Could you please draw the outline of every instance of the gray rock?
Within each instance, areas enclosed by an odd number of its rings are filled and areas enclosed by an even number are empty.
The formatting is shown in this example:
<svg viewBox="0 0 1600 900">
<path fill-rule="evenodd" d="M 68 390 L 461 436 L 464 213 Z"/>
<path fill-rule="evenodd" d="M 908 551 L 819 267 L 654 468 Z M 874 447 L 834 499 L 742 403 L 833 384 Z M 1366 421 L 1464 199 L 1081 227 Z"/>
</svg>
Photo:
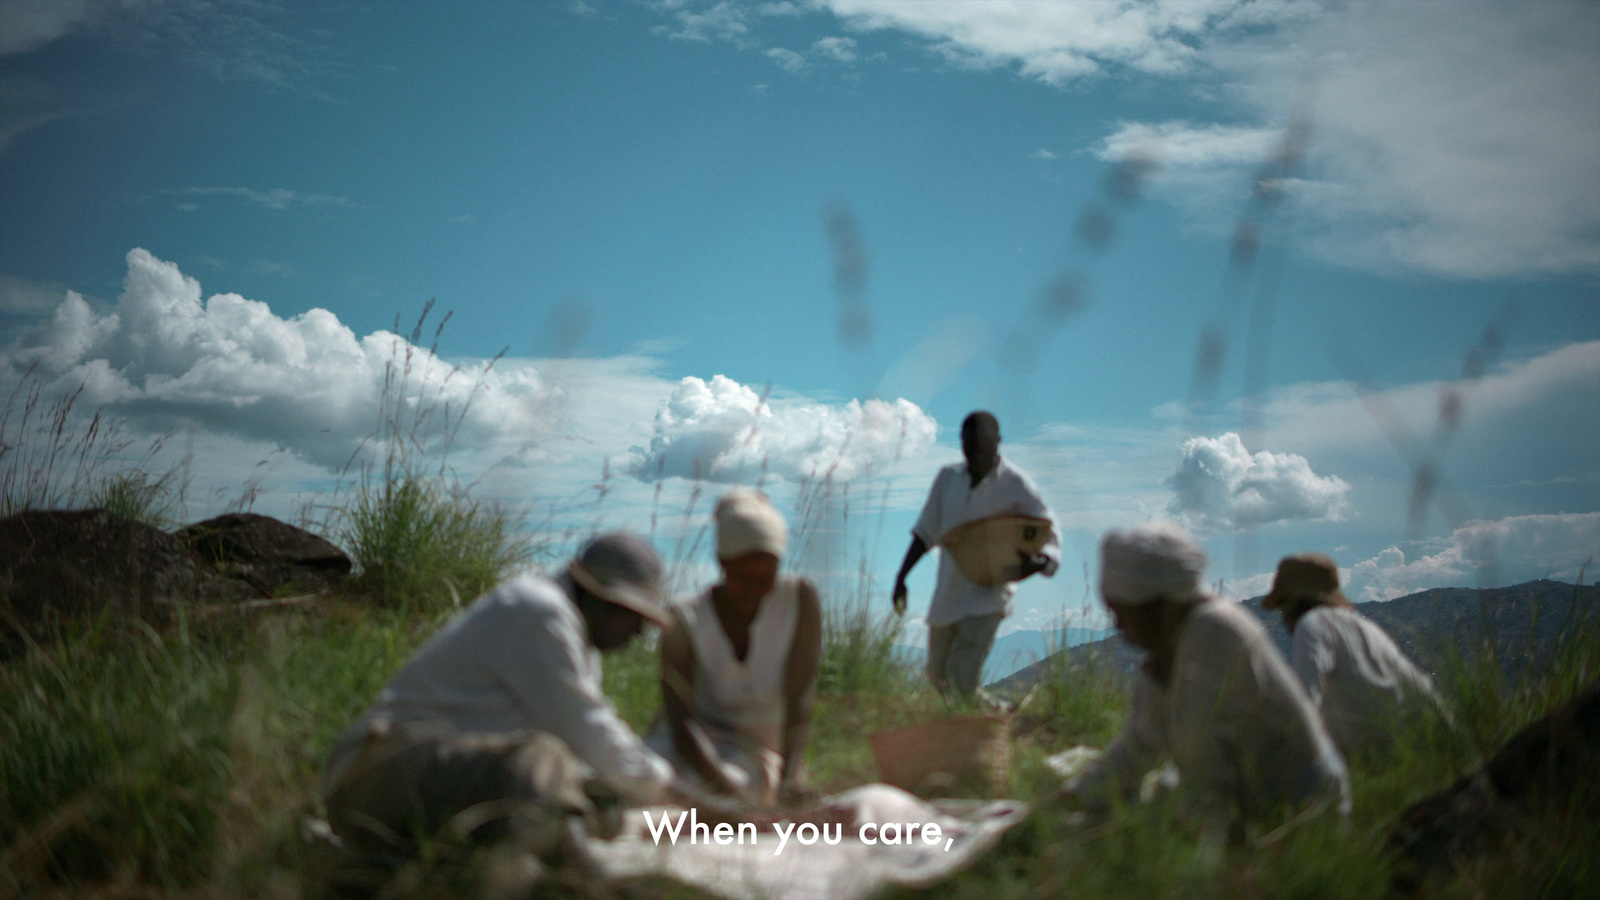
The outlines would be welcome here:
<svg viewBox="0 0 1600 900">
<path fill-rule="evenodd" d="M 237 602 L 253 593 L 248 586 L 207 569 L 177 538 L 150 526 L 99 509 L 80 511 L 26 511 L 0 520 L 0 631 L 9 641 L 23 631 L 36 634 L 54 624 L 107 614 L 121 618 L 137 618 L 159 628 L 170 622 L 180 604 Z"/>
<path fill-rule="evenodd" d="M 1595 681 L 1560 708 L 1524 727 L 1477 770 L 1462 777 L 1447 789 L 1412 804 L 1401 815 L 1389 839 L 1389 849 L 1397 860 L 1393 886 L 1406 893 L 1418 891 L 1432 871 L 1468 865 L 1475 857 L 1492 852 L 1529 820 L 1554 811 L 1592 821 L 1600 820 L 1600 793 L 1593 776 L 1600 767 L 1600 681 Z"/>
<path fill-rule="evenodd" d="M 188 526 L 177 532 L 177 538 L 222 574 L 245 582 L 263 596 L 270 597 L 283 592 L 309 592 L 337 586 L 347 578 L 353 566 L 349 557 L 330 542 L 310 532 L 269 517 L 252 513 L 234 513 L 220 516 Z"/>
</svg>

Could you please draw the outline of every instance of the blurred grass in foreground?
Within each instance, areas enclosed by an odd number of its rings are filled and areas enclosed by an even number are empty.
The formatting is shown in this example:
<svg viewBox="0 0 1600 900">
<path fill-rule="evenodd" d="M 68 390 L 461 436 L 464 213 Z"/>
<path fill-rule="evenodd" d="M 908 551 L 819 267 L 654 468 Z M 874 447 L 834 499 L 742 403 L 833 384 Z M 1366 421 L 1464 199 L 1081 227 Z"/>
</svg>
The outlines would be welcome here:
<svg viewBox="0 0 1600 900">
<path fill-rule="evenodd" d="M 320 607 L 184 621 L 167 635 L 83 625 L 0 664 L 0 896 L 142 896 L 318 896 L 317 860 L 300 837 L 299 820 L 319 813 L 319 764 L 333 738 L 447 615 L 382 610 L 331 599 Z M 1521 726 L 1564 700 L 1576 685 L 1600 672 L 1600 639 L 1590 629 L 1565 643 L 1556 666 L 1517 683 L 1505 683 L 1497 669 L 1464 666 L 1441 675 L 1441 687 L 1456 705 L 1466 736 L 1460 740 L 1420 722 L 1405 727 L 1385 760 L 1353 763 L 1356 810 L 1348 826 L 1315 822 L 1262 849 L 1216 850 L 1157 808 L 1127 808 L 1096 829 L 1074 830 L 1052 809 L 1038 809 L 992 854 L 940 890 L 955 897 L 1370 897 L 1384 894 L 1390 876 L 1382 845 L 1403 806 L 1450 783 Z M 942 701 L 891 666 L 822 689 L 808 753 L 812 783 L 830 792 L 875 779 L 867 733 L 949 714 Z M 1594 884 L 1596 823 L 1556 812 L 1456 876 L 1427 884 L 1424 897 L 1576 896 Z M 1075 743 L 1103 744 L 1119 727 L 1124 699 L 1105 676 L 1062 669 L 1018 718 L 1009 795 L 1027 800 L 1042 796 L 1058 782 L 1042 760 Z M 644 641 L 607 660 L 607 687 L 628 723 L 643 729 L 659 704 L 653 649 Z M 840 663 L 874 641 L 873 621 L 847 614 L 832 619 L 827 653 L 843 671 L 865 671 Z"/>
</svg>

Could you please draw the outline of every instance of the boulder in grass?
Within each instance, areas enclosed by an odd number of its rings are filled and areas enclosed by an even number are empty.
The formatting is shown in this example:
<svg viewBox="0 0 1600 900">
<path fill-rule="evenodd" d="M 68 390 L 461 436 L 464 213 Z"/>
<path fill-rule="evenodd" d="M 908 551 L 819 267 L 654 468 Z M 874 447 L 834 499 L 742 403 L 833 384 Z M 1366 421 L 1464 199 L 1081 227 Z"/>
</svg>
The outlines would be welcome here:
<svg viewBox="0 0 1600 900">
<path fill-rule="evenodd" d="M 1504 843 L 1504 838 L 1522 829 L 1524 823 L 1548 814 L 1577 816 L 1586 821 L 1600 821 L 1600 787 L 1595 784 L 1595 773 L 1600 771 L 1600 681 L 1596 681 L 1559 709 L 1520 730 L 1478 770 L 1463 777 L 1443 791 L 1412 804 L 1402 814 L 1388 842 L 1399 860 L 1394 881 L 1400 890 L 1412 893 L 1436 869 L 1462 865 Z"/>
<path fill-rule="evenodd" d="M 337 586 L 347 578 L 352 568 L 350 558 L 330 542 L 310 532 L 267 516 L 251 513 L 231 513 L 188 526 L 176 533 L 179 539 L 222 574 L 247 583 L 263 596 L 269 597 L 288 592 L 311 592 Z"/>
<path fill-rule="evenodd" d="M 206 567 L 175 537 L 148 525 L 100 509 L 79 511 L 27 511 L 0 519 L 0 629 L 12 638 L 20 631 L 36 633 L 54 623 L 85 619 L 107 614 L 120 618 L 137 618 L 159 628 L 171 621 L 178 606 L 239 601 L 252 593 L 247 585 L 226 578 Z"/>
</svg>

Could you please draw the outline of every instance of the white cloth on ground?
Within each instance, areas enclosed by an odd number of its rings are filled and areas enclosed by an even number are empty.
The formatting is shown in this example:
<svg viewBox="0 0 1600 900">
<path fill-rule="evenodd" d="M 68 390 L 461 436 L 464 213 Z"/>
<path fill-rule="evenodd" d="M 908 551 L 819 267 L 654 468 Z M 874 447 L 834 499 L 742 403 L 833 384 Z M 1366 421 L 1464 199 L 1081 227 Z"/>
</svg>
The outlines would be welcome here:
<svg viewBox="0 0 1600 900">
<path fill-rule="evenodd" d="M 538 576 L 526 576 L 503 583 L 484 595 L 425 644 L 380 693 L 373 704 L 336 742 L 325 777 L 330 785 L 337 782 L 355 749 L 373 732 L 394 729 L 433 734 L 544 732 L 559 738 L 603 782 L 620 795 L 640 802 L 655 802 L 672 780 L 672 769 L 623 722 L 601 690 L 602 671 L 599 653 L 588 641 L 586 627 L 564 583 Z"/>
<path fill-rule="evenodd" d="M 936 477 L 912 533 L 931 549 L 937 547 L 948 531 L 968 522 L 1009 514 L 1055 519 L 1029 476 L 1000 456 L 994 468 L 973 488 L 965 461 L 943 466 Z M 992 586 L 977 585 L 965 577 L 948 554 L 940 550 L 936 585 L 927 616 L 928 625 L 948 625 L 968 616 L 993 614 L 1010 615 L 1014 583 L 1006 582 Z M 1054 527 L 1049 541 L 1039 552 L 1048 559 L 1043 574 L 1052 577 L 1060 566 L 1059 538 Z"/>
<path fill-rule="evenodd" d="M 691 709 L 724 763 L 724 773 L 743 791 L 760 796 L 775 790 L 781 777 L 786 707 L 785 685 L 788 662 L 799 618 L 799 579 L 781 576 L 770 593 L 764 597 L 751 624 L 746 658 L 739 660 L 714 608 L 711 588 L 670 608 L 689 638 L 695 654 L 694 693 Z M 664 716 L 658 720 L 647 740 L 650 747 L 677 766 L 680 778 L 694 782 L 696 774 L 679 760 Z"/>
<path fill-rule="evenodd" d="M 1233 602 L 1211 599 L 1197 605 L 1188 613 L 1179 636 L 1169 685 L 1164 686 L 1142 668 L 1136 676 L 1126 727 L 1099 758 L 1068 784 L 1068 789 L 1091 804 L 1133 797 L 1146 774 L 1170 755 L 1180 774 L 1180 794 L 1191 811 L 1205 818 L 1250 818 L 1280 803 L 1299 803 L 1320 798 L 1336 803 L 1341 814 L 1349 810 L 1349 790 L 1345 764 L 1304 690 L 1256 617 Z"/>
<path fill-rule="evenodd" d="M 1319 606 L 1306 613 L 1296 624 L 1292 641 L 1292 663 L 1313 704 L 1318 706 L 1329 733 L 1345 754 L 1383 749 L 1402 711 L 1444 713 L 1444 704 L 1428 675 L 1420 671 L 1381 628 L 1349 607 Z"/>
<path fill-rule="evenodd" d="M 789 813 L 795 818 L 779 826 L 790 838 L 784 843 L 773 824 L 762 824 L 751 838 L 751 826 L 730 829 L 735 838 L 720 841 L 706 829 L 691 843 L 687 823 L 681 826 L 675 844 L 661 829 L 664 816 L 676 823 L 686 812 L 679 807 L 628 811 L 623 833 L 614 841 L 589 840 L 584 846 L 599 872 L 612 879 L 665 876 L 714 896 L 739 900 L 795 900 L 824 897 L 834 900 L 860 900 L 880 894 L 889 885 L 925 890 L 947 880 L 994 848 L 1006 832 L 1026 816 L 1027 806 L 1015 800 L 967 801 L 924 800 L 888 785 L 868 784 L 822 800 L 816 808 L 822 822 L 895 824 L 893 844 L 880 839 L 881 830 L 869 830 L 865 838 L 852 826 L 795 824 L 809 821 L 806 812 Z M 928 824 L 939 824 L 941 841 L 926 843 L 920 830 Z M 908 836 L 906 823 L 915 823 L 920 831 Z M 651 824 L 662 835 L 658 843 L 652 836 Z"/>
</svg>

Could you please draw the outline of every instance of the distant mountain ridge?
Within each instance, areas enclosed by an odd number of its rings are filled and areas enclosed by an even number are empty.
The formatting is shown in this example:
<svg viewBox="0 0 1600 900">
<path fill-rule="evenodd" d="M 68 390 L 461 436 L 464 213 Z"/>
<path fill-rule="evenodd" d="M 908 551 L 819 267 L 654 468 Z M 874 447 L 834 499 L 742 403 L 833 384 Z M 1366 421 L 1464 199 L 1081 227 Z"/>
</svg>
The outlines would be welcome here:
<svg viewBox="0 0 1600 900">
<path fill-rule="evenodd" d="M 1436 588 L 1387 601 L 1356 604 L 1355 610 L 1383 628 L 1419 667 L 1435 676 L 1454 648 L 1468 662 L 1476 660 L 1487 646 L 1507 674 L 1547 664 L 1564 632 L 1600 627 L 1600 585 L 1580 586 L 1549 580 L 1539 580 L 1508 587 L 1487 589 Z M 1144 654 L 1114 634 L 1102 639 L 1071 646 L 1052 657 L 1043 658 L 991 685 L 1009 691 L 1025 691 L 1056 665 L 1106 667 L 1127 675 L 1142 662 Z M 1279 614 L 1261 609 L 1262 596 L 1243 601 L 1243 605 L 1259 616 L 1282 653 L 1290 654 L 1290 638 Z"/>
<path fill-rule="evenodd" d="M 1111 629 L 1095 629 L 1068 627 L 1048 630 L 1019 630 L 998 637 L 986 661 L 980 677 L 984 683 L 988 683 L 1046 658 L 1061 649 L 1101 640 L 1114 634 Z M 926 647 L 899 643 L 896 647 L 896 658 L 920 672 L 925 665 Z"/>
</svg>

